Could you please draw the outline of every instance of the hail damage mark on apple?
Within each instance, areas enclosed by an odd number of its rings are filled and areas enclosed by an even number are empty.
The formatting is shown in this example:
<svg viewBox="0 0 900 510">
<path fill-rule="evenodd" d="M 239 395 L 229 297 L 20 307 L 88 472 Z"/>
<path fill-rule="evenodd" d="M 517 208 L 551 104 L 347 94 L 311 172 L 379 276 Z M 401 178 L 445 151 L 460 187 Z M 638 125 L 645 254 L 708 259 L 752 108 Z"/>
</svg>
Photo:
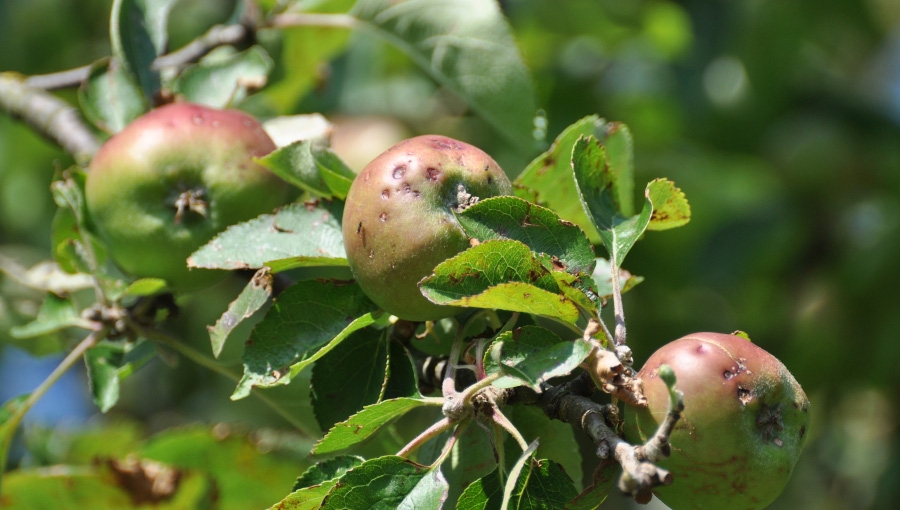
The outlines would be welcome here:
<svg viewBox="0 0 900 510">
<path fill-rule="evenodd" d="M 351 270 L 367 295 L 388 312 L 408 320 L 434 320 L 456 313 L 457 308 L 435 305 L 422 296 L 417 285 L 418 281 L 431 274 L 437 264 L 469 247 L 469 240 L 452 213 L 472 204 L 480 198 L 512 193 L 511 185 L 502 170 L 490 156 L 468 144 L 437 135 L 425 135 L 400 142 L 372 161 L 361 173 L 370 177 L 356 179 L 352 185 L 345 204 L 343 224 L 346 249 Z M 381 220 L 377 229 L 370 228 L 366 235 L 366 246 L 352 230 L 360 221 L 370 222 L 377 217 Z M 370 250 L 376 250 L 378 257 L 369 258 Z"/>
<path fill-rule="evenodd" d="M 677 480 L 673 485 L 656 490 L 657 496 L 672 508 L 764 508 L 783 490 L 804 445 L 809 421 L 808 400 L 801 387 L 780 361 L 745 338 L 713 333 L 698 333 L 681 338 L 662 347 L 648 359 L 640 373 L 648 403 L 647 409 L 626 408 L 626 437 L 633 443 L 641 442 L 651 435 L 666 412 L 668 390 L 655 374 L 663 363 L 670 366 L 676 373 L 678 389 L 683 392 L 685 407 L 681 420 L 671 435 L 672 456 L 660 462 L 660 466 L 671 471 Z"/>
</svg>

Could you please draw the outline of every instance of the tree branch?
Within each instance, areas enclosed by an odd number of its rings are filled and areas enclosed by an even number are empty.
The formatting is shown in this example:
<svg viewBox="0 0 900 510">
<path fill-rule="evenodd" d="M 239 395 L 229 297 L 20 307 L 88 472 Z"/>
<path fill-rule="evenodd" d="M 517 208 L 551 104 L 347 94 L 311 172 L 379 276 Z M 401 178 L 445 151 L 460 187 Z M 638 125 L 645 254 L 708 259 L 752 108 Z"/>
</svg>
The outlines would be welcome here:
<svg viewBox="0 0 900 510">
<path fill-rule="evenodd" d="M 13 117 L 24 121 L 37 131 L 69 152 L 79 164 L 86 164 L 98 149 L 101 143 L 83 121 L 75 108 L 43 90 L 27 86 L 21 76 L 14 73 L 0 73 L 0 109 L 7 112 Z"/>
<path fill-rule="evenodd" d="M 168 54 L 157 57 L 152 64 L 152 68 L 158 70 L 166 68 L 179 67 L 195 62 L 217 47 L 225 45 L 242 45 L 247 43 L 253 35 L 252 29 L 244 24 L 234 24 L 230 25 L 217 25 L 178 50 Z M 77 87 L 88 78 L 92 67 L 90 64 L 76 68 L 49 74 L 29 76 L 23 80 L 27 86 L 46 90 L 56 90 Z"/>
</svg>

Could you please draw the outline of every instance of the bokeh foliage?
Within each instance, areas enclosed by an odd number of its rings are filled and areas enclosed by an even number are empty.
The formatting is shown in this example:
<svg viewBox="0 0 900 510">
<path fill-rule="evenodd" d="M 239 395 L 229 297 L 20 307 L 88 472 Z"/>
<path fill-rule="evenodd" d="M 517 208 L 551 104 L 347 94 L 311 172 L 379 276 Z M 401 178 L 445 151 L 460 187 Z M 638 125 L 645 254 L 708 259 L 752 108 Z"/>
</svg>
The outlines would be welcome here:
<svg viewBox="0 0 900 510">
<path fill-rule="evenodd" d="M 900 481 L 900 443 L 897 432 L 900 373 L 899 314 L 900 190 L 900 5 L 889 0 L 759 1 L 752 2 L 573 0 L 508 0 L 501 3 L 533 75 L 545 121 L 536 123 L 536 135 L 547 139 L 591 112 L 627 123 L 634 137 L 636 182 L 662 175 L 676 182 L 691 199 L 693 222 L 675 233 L 649 236 L 631 254 L 628 269 L 648 280 L 626 296 L 630 342 L 639 361 L 667 341 L 694 331 L 748 331 L 754 341 L 783 360 L 811 396 L 815 416 L 811 443 L 777 508 L 886 508 Z M 511 175 L 518 174 L 535 154 L 509 144 L 406 56 L 368 34 L 318 29 L 260 34 L 260 41 L 277 61 L 271 87 L 244 105 L 257 114 L 321 112 L 329 117 L 388 116 L 410 133 L 440 132 L 475 143 L 494 155 Z M 108 54 L 108 0 L 34 0 L 26 2 L 0 1 L 0 69 L 36 75 L 84 65 Z M 66 155 L 8 117 L 0 115 L 0 255 L 11 256 L 26 266 L 48 257 L 53 203 L 48 189 L 54 170 L 71 164 Z M 231 384 L 185 363 L 173 371 L 155 360 L 124 388 L 119 411 L 157 427 L 194 420 L 239 420 L 254 425 L 284 425 L 249 402 L 233 403 L 226 398 Z M 169 43 L 176 48 L 231 14 L 234 0 L 181 0 L 172 17 Z M 183 337 L 201 347 L 206 340 L 204 325 L 212 323 L 239 286 L 228 282 L 188 301 L 175 325 Z M 23 319 L 42 296 L 0 295 L 0 348 L 10 344 L 6 331 Z M 341 12 L 353 2 L 321 1 L 319 10 Z M 236 360 L 241 352 L 226 349 L 222 358 Z M 3 364 L 4 378 L 17 369 Z M 33 452 L 24 462 L 42 462 Z M 73 90 L 59 93 L 74 102 Z M 0 276 L 4 291 L 13 285 Z"/>
</svg>

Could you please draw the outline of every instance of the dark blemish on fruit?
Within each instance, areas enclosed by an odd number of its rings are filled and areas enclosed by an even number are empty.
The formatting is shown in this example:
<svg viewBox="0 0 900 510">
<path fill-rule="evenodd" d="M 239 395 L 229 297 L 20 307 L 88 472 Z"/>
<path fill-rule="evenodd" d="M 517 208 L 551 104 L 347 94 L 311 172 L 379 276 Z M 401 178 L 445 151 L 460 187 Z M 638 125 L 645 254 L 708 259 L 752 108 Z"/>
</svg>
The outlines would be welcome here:
<svg viewBox="0 0 900 510">
<path fill-rule="evenodd" d="M 493 180 L 492 178 L 493 177 L 489 175 L 487 178 L 487 181 L 488 185 L 491 185 Z"/>
<path fill-rule="evenodd" d="M 804 426 L 802 426 L 799 431 L 799 436 L 801 439 L 805 436 L 806 432 L 806 427 Z"/>
<path fill-rule="evenodd" d="M 386 222 L 387 218 L 387 214 L 384 212 L 382 212 L 379 216 L 380 221 L 382 222 Z"/>
<path fill-rule="evenodd" d="M 752 399 L 750 391 L 745 388 L 739 387 L 737 392 L 739 400 L 744 404 L 749 403 Z"/>
<path fill-rule="evenodd" d="M 413 190 L 412 193 L 414 198 L 417 199 L 421 197 L 421 194 L 419 190 Z"/>
<path fill-rule="evenodd" d="M 723 377 L 727 380 L 731 379 L 734 375 L 730 370 L 727 370 L 723 372 Z"/>
<path fill-rule="evenodd" d="M 384 200 L 386 200 L 390 198 L 390 192 L 388 189 L 384 189 L 381 193 L 381 198 Z"/>
<path fill-rule="evenodd" d="M 426 173 L 428 180 L 433 181 L 437 181 L 440 175 L 441 175 L 441 171 L 436 168 L 431 167 L 427 168 Z"/>
<path fill-rule="evenodd" d="M 403 183 L 399 189 L 398 187 L 398 191 L 400 191 L 404 193 L 408 193 L 411 191 L 411 187 L 409 183 Z"/>
<path fill-rule="evenodd" d="M 406 171 L 406 165 L 402 164 L 395 166 L 392 173 L 392 177 L 395 179 L 401 179 L 404 175 Z"/>
<path fill-rule="evenodd" d="M 701 343 L 696 349 L 697 354 L 703 354 L 709 351 L 705 344 Z"/>
<path fill-rule="evenodd" d="M 362 237 L 362 244 L 365 248 L 366 244 L 366 232 L 362 222 L 360 220 L 357 230 L 357 235 Z"/>
</svg>

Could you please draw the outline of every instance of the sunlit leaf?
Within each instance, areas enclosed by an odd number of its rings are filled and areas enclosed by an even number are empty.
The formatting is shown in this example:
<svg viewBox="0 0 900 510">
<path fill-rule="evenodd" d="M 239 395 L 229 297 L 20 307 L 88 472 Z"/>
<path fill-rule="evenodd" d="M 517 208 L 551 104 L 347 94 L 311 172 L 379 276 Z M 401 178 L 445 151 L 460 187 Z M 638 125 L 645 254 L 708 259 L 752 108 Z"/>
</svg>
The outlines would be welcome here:
<svg viewBox="0 0 900 510">
<path fill-rule="evenodd" d="M 554 333 L 544 328 L 536 326 L 525 326 L 504 333 L 495 339 L 492 350 L 499 347 L 499 359 L 493 359 L 489 351 L 486 355 L 485 369 L 488 374 L 498 372 L 510 374 L 495 381 L 494 386 L 506 388 L 524 384 L 537 389 L 540 383 L 554 377 L 565 375 L 575 369 L 590 353 L 591 345 L 579 339 L 564 342 Z"/>
<path fill-rule="evenodd" d="M 120 131 L 131 122 L 148 110 L 148 103 L 139 86 L 123 68 L 120 61 L 106 58 L 94 63 L 87 78 L 78 89 L 79 105 L 86 118 L 96 127 L 109 134 L 114 134 Z"/>
<path fill-rule="evenodd" d="M 323 201 L 314 204 L 292 204 L 273 214 L 268 214 L 230 227 L 192 254 L 187 261 L 190 267 L 213 269 L 258 269 L 268 265 L 276 272 L 296 267 L 317 266 L 347 266 L 341 228 L 342 204 Z"/>
<path fill-rule="evenodd" d="M 319 484 L 326 481 L 338 478 L 351 469 L 361 464 L 366 460 L 361 457 L 352 455 L 340 455 L 311 466 L 298 478 L 294 485 L 295 490 Z"/>
<path fill-rule="evenodd" d="M 302 140 L 278 149 L 270 154 L 256 160 L 261 164 L 286 181 L 317 196 L 325 198 L 345 198 L 355 175 L 338 156 L 326 147 L 321 147 L 318 143 L 307 140 Z"/>
<path fill-rule="evenodd" d="M 555 279 L 550 273 L 532 254 L 531 250 L 519 241 L 507 240 L 498 240 L 481 243 L 438 265 L 433 274 L 419 282 L 423 295 L 435 303 L 471 307 L 494 308 L 554 317 L 569 322 L 575 322 L 579 315 L 578 308 L 561 292 Z"/>
<path fill-rule="evenodd" d="M 646 194 L 653 207 L 653 211 L 647 229 L 657 231 L 680 227 L 690 222 L 691 212 L 690 207 L 683 192 L 671 181 L 664 179 L 655 179 L 648 184 Z"/>
<path fill-rule="evenodd" d="M 534 252 L 547 255 L 549 259 L 544 262 L 548 269 L 565 271 L 574 274 L 591 271 L 594 261 L 594 253 L 589 241 L 581 229 L 571 223 L 562 220 L 552 211 L 516 197 L 502 196 L 485 199 L 457 214 L 457 218 L 468 235 L 481 241 L 496 239 L 511 239 L 520 241 L 528 246 Z"/>
<path fill-rule="evenodd" d="M 593 135 L 598 138 L 603 138 L 607 124 L 595 114 L 584 118 L 571 125 L 559 134 L 549 149 L 533 160 L 513 182 L 514 189 L 517 196 L 551 209 L 563 219 L 573 222 L 584 230 L 593 243 L 598 243 L 599 239 L 596 230 L 588 218 L 580 202 L 578 190 L 573 177 L 571 160 L 572 150 L 579 137 Z"/>
<path fill-rule="evenodd" d="M 249 318 L 259 310 L 265 304 L 272 293 L 272 277 L 268 269 L 264 268 L 258 271 L 248 283 L 237 298 L 229 304 L 228 308 L 213 326 L 208 326 L 212 350 L 214 357 L 218 358 L 230 334 L 240 323 Z"/>
<path fill-rule="evenodd" d="M 375 403 L 366 407 L 346 420 L 335 424 L 317 444 L 314 450 L 314 454 L 325 454 L 344 449 L 365 440 L 375 433 L 379 428 L 413 409 L 426 405 L 434 405 L 434 402 L 412 398 L 398 398 Z"/>
<path fill-rule="evenodd" d="M 263 48 L 259 46 L 254 46 L 249 49 L 226 58 L 212 61 L 205 59 L 185 69 L 177 78 L 174 85 L 175 92 L 183 96 L 188 101 L 216 108 L 225 108 L 241 102 L 249 93 L 265 85 L 268 76 L 275 64 Z"/>
<path fill-rule="evenodd" d="M 580 193 L 583 206 L 589 214 L 612 261 L 620 268 L 624 258 L 646 229 L 652 213 L 652 206 L 647 199 L 641 213 L 630 217 L 623 217 L 618 199 L 617 184 L 619 177 L 615 175 L 615 169 L 607 164 L 606 151 L 597 139 L 592 137 L 582 137 L 577 141 L 573 150 L 572 159 L 576 183 Z"/>
<path fill-rule="evenodd" d="M 396 456 L 386 456 L 369 460 L 345 473 L 325 499 L 321 508 L 324 510 L 358 508 L 378 510 L 397 509 L 438 510 L 447 496 L 448 484 L 438 469 L 432 469 Z"/>
<path fill-rule="evenodd" d="M 506 20 L 496 2 L 481 0 L 403 0 L 359 0 L 352 12 L 367 28 L 399 48 L 443 86 L 458 94 L 479 115 L 520 148 L 531 150 L 536 145 L 532 135 L 533 121 L 536 110 L 534 87 Z"/>
<path fill-rule="evenodd" d="M 86 329 L 91 328 L 91 323 L 82 318 L 69 298 L 60 297 L 49 292 L 45 297 L 35 319 L 27 324 L 14 327 L 10 330 L 10 335 L 18 339 L 32 338 L 72 327 L 78 327 Z"/>
</svg>

